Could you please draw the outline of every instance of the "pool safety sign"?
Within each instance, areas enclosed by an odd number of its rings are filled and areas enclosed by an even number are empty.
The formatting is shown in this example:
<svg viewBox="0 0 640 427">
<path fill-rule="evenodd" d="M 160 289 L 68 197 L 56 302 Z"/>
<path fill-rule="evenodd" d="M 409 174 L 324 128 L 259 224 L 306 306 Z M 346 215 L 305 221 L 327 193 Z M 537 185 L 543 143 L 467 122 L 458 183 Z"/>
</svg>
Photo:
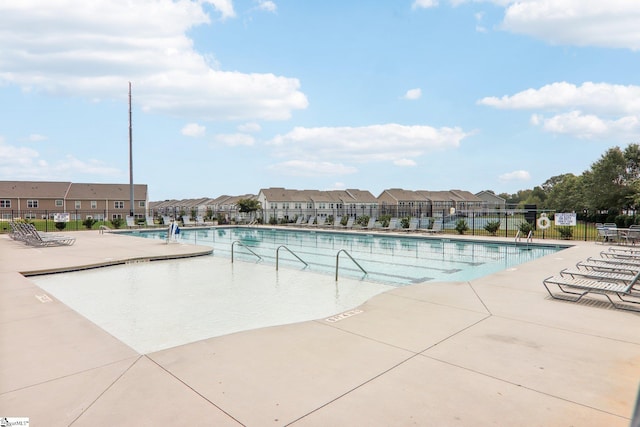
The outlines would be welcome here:
<svg viewBox="0 0 640 427">
<path fill-rule="evenodd" d="M 576 213 L 556 213 L 554 216 L 556 226 L 576 226 L 577 224 Z"/>
<path fill-rule="evenodd" d="M 68 213 L 54 213 L 54 222 L 70 222 L 70 214 Z"/>
</svg>

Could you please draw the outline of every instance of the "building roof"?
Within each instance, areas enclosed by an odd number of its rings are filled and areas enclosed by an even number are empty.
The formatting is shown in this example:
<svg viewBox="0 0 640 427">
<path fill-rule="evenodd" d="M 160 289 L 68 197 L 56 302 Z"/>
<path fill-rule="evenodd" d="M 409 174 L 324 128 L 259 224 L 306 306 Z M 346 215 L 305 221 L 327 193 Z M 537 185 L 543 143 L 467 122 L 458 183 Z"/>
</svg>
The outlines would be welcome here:
<svg viewBox="0 0 640 427">
<path fill-rule="evenodd" d="M 76 199 L 82 199 L 84 200 L 91 199 L 130 200 L 130 188 L 129 184 L 106 184 L 84 183 L 71 183 L 66 198 L 71 200 Z M 147 200 L 147 184 L 134 184 L 134 200 Z"/>
<path fill-rule="evenodd" d="M 38 198 L 42 199 L 47 198 L 51 199 L 64 198 L 71 185 L 71 182 L 50 182 L 28 181 L 0 181 L 0 198 Z"/>
</svg>

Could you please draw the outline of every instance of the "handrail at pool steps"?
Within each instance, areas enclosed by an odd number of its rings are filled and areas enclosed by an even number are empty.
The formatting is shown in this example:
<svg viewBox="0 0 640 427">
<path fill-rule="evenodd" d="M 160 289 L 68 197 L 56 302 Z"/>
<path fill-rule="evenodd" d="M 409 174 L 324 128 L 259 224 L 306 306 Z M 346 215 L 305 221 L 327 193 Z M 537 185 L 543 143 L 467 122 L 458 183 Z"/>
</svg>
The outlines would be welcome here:
<svg viewBox="0 0 640 427">
<path fill-rule="evenodd" d="M 308 267 L 308 263 L 306 262 L 301 258 L 285 245 L 280 245 L 276 250 L 276 271 L 278 270 L 279 260 L 279 250 L 282 248 L 286 249 L 287 251 L 303 263 L 305 264 L 305 268 Z"/>
<path fill-rule="evenodd" d="M 262 260 L 262 257 L 251 249 L 250 247 L 244 244 L 241 241 L 237 240 L 232 242 L 231 249 L 231 261 L 233 264 L 234 258 L 234 246 L 236 243 L 246 248 L 251 253 L 259 258 L 259 260 Z"/>
<path fill-rule="evenodd" d="M 526 243 L 528 243 L 532 242 L 533 236 L 533 231 L 529 231 L 526 239 Z M 521 232 L 519 229 L 516 234 L 515 239 L 516 245 L 520 240 L 521 242 L 522 237 L 520 236 Z"/>
<path fill-rule="evenodd" d="M 360 269 L 366 275 L 368 274 L 366 270 L 344 249 L 342 249 L 337 252 L 336 257 L 336 262 L 335 279 L 337 282 L 338 278 L 339 260 L 339 256 L 341 252 L 344 252 Z"/>
</svg>

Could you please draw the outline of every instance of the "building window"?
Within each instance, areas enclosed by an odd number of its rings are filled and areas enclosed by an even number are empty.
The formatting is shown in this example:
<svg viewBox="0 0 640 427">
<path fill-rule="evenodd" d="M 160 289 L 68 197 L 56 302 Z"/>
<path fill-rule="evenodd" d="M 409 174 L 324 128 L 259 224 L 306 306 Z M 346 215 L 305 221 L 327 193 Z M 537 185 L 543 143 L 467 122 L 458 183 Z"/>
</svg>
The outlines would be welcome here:
<svg viewBox="0 0 640 427">
<path fill-rule="evenodd" d="M 38 208 L 38 200 L 27 200 L 27 208 Z"/>
<path fill-rule="evenodd" d="M 6 200 L 0 200 L 0 208 L 11 208 L 11 200 Z"/>
<path fill-rule="evenodd" d="M 75 209 L 81 209 L 81 201 L 75 201 Z"/>
<path fill-rule="evenodd" d="M 138 207 L 139 206 L 140 208 L 144 208 L 145 206 L 145 201 L 139 201 Z"/>
<path fill-rule="evenodd" d="M 91 209 L 97 209 L 97 201 L 91 201 L 90 203 Z"/>
<path fill-rule="evenodd" d="M 112 214 L 112 219 L 122 219 L 122 215 L 120 214 Z"/>
<path fill-rule="evenodd" d="M 124 209 L 124 201 L 114 201 L 114 208 L 117 209 Z"/>
<path fill-rule="evenodd" d="M 64 203 L 62 199 L 58 199 L 56 200 L 55 201 L 55 206 L 58 207 L 63 207 Z"/>
</svg>

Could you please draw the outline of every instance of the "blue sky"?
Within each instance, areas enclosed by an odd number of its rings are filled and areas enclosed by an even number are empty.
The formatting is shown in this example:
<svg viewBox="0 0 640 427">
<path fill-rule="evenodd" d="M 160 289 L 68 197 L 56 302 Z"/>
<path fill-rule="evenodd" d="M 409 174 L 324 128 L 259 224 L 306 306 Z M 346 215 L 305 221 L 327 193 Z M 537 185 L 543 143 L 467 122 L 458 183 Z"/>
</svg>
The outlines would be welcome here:
<svg viewBox="0 0 640 427">
<path fill-rule="evenodd" d="M 44 180 L 108 183 L 129 183 L 128 82 L 132 83 L 134 182 L 148 184 L 150 200 L 241 195 L 276 186 L 300 189 L 365 189 L 378 196 L 384 189 L 493 191 L 510 193 L 540 185 L 552 176 L 567 173 L 581 174 L 610 147 L 640 143 L 640 2 L 629 0 L 395 0 L 391 1 L 339 0 L 91 0 L 25 0 L 0 3 L 0 180 Z"/>
</svg>

